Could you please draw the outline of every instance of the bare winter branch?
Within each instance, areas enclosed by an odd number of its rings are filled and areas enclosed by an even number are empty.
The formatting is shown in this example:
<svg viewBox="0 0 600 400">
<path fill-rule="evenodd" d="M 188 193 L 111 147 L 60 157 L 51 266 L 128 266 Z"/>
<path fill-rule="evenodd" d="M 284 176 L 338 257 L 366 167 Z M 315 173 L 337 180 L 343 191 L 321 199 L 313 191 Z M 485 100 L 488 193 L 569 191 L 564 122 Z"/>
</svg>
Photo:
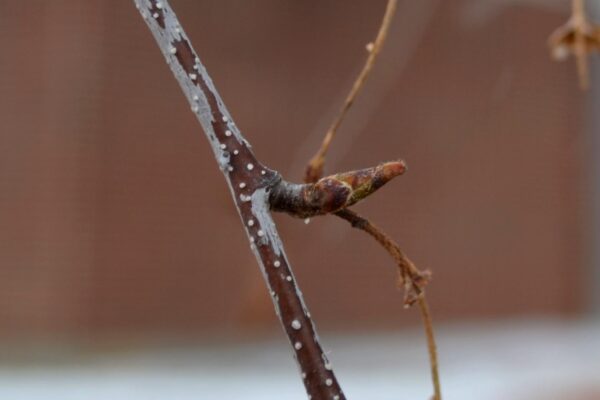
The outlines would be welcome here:
<svg viewBox="0 0 600 400">
<path fill-rule="evenodd" d="M 309 396 L 315 400 L 346 399 L 318 340 L 314 325 L 293 275 L 269 209 L 269 192 L 282 182 L 279 174 L 261 164 L 252 153 L 250 146 L 233 121 L 203 65 L 191 45 L 167 0 L 135 0 L 136 5 L 156 40 L 173 73 L 189 102 L 190 106 L 203 128 L 227 182 L 251 244 L 266 281 L 279 318 L 301 368 L 303 381 Z"/>
<path fill-rule="evenodd" d="M 353 88 L 340 115 L 325 139 L 324 146 L 319 153 L 321 162 L 307 177 L 308 184 L 295 184 L 285 181 L 277 172 L 266 167 L 256 159 L 249 144 L 234 123 L 203 65 L 195 52 L 167 0 L 134 0 L 139 11 L 149 27 L 211 144 L 215 157 L 225 177 L 269 290 L 278 316 L 289 339 L 302 372 L 302 377 L 310 400 L 341 400 L 345 398 L 318 340 L 315 328 L 292 272 L 270 212 L 281 211 L 303 218 L 317 215 L 334 214 L 348 220 L 354 226 L 367 232 L 381 243 L 396 260 L 407 297 L 406 304 L 411 304 L 418 300 L 424 317 L 432 361 L 436 399 L 440 399 L 437 377 L 437 362 L 430 317 L 424 297 L 423 289 L 429 278 L 428 274 L 419 271 L 392 240 L 367 220 L 346 208 L 369 196 L 388 181 L 405 172 L 405 164 L 401 161 L 388 162 L 372 168 L 336 174 L 320 179 L 325 152 L 345 112 L 349 108 L 365 80 L 384 41 L 397 1 L 389 0 L 385 16 L 376 41 L 369 50 L 371 55 Z"/>
</svg>

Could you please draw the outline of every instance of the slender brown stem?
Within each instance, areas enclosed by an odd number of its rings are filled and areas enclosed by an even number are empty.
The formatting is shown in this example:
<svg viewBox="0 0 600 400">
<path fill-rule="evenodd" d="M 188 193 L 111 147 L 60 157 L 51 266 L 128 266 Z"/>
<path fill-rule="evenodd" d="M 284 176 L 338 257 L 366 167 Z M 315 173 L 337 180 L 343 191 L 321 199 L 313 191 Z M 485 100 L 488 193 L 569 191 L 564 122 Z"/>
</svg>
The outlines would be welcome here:
<svg viewBox="0 0 600 400">
<path fill-rule="evenodd" d="M 334 137 L 346 114 L 349 109 L 358 95 L 374 65 L 378 55 L 383 46 L 397 6 L 397 0 L 388 0 L 384 16 L 377 35 L 375 41 L 367 46 L 369 54 L 363 68 L 356 79 L 339 112 L 330 127 L 326 133 L 320 148 L 311 159 L 307 167 L 304 182 L 315 182 L 323 176 L 323 170 L 326 154 Z"/>
<path fill-rule="evenodd" d="M 418 299 L 418 302 L 426 334 L 430 365 L 431 375 L 434 392 L 433 400 L 441 400 L 441 387 L 440 383 L 438 362 L 437 347 L 435 339 L 431 315 L 424 291 Z"/>
<path fill-rule="evenodd" d="M 399 282 L 405 289 L 405 306 L 418 303 L 425 331 L 430 362 L 431 374 L 434 392 L 434 400 L 441 400 L 441 389 L 439 377 L 437 350 L 434 334 L 431 316 L 425 296 L 424 288 L 430 278 L 429 272 L 418 270 L 412 261 L 403 253 L 398 244 L 380 229 L 368 220 L 355 212 L 348 209 L 345 209 L 334 213 L 339 217 L 351 223 L 352 226 L 365 232 L 372 236 L 392 257 L 397 265 L 400 279 Z"/>
<path fill-rule="evenodd" d="M 583 0 L 573 0 L 572 5 L 572 22 L 575 28 L 574 31 L 574 52 L 576 63 L 580 86 L 581 89 L 586 90 L 589 85 L 589 70 L 587 57 L 588 53 L 586 34 L 588 29 L 588 24 L 585 12 Z"/>
<path fill-rule="evenodd" d="M 430 278 L 430 273 L 427 271 L 420 271 L 409 258 L 405 255 L 396 242 L 367 219 L 348 209 L 344 209 L 335 213 L 335 215 L 349 222 L 352 226 L 365 232 L 372 236 L 387 251 L 397 264 L 399 277 L 399 283 L 405 290 L 405 307 L 414 304 L 423 291 Z"/>
</svg>

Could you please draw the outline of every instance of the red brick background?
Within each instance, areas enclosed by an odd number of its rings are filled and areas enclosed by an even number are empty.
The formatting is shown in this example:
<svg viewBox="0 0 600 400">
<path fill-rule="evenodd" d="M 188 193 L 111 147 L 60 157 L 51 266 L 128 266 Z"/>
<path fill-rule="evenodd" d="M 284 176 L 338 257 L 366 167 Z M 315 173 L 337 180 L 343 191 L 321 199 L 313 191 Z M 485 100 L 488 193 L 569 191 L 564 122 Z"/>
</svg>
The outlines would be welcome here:
<svg viewBox="0 0 600 400">
<path fill-rule="evenodd" d="M 198 335 L 237 331 L 258 319 L 272 323 L 271 310 L 262 311 L 263 290 L 258 271 L 223 180 L 198 125 L 131 1 L 53 1 L 0 2 L 0 156 L 0 337 L 49 337 L 53 335 L 165 334 Z M 436 320 L 540 314 L 572 315 L 583 307 L 578 289 L 582 276 L 586 189 L 583 185 L 582 107 L 584 96 L 577 89 L 573 65 L 552 63 L 545 44 L 547 35 L 567 17 L 565 13 L 516 2 L 483 20 L 468 19 L 472 1 L 401 1 L 390 37 L 370 82 L 340 131 L 327 166 L 329 172 L 365 167 L 396 158 L 406 159 L 409 171 L 357 208 L 398 240 L 419 266 L 435 271 L 429 294 Z M 376 33 L 385 2 L 277 1 L 171 1 L 230 110 L 263 161 L 292 180 L 299 180 L 307 158 L 312 154 L 366 56 L 364 46 Z M 312 312 L 322 329 L 366 329 L 416 322 L 415 312 L 401 312 L 401 295 L 395 288 L 392 262 L 371 240 L 332 217 L 315 219 L 309 224 L 278 215 L 281 232 L 297 276 Z"/>
</svg>

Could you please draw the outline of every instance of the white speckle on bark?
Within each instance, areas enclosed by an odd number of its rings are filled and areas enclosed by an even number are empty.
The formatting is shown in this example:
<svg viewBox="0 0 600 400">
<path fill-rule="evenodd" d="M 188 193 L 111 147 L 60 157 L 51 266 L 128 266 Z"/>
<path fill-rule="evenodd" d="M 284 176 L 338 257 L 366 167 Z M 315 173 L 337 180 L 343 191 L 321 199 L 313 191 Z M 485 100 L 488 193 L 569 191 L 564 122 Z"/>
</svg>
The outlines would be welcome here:
<svg viewBox="0 0 600 400">
<path fill-rule="evenodd" d="M 295 330 L 300 330 L 301 328 L 301 323 L 297 320 L 296 319 L 291 322 L 291 327 Z"/>
</svg>

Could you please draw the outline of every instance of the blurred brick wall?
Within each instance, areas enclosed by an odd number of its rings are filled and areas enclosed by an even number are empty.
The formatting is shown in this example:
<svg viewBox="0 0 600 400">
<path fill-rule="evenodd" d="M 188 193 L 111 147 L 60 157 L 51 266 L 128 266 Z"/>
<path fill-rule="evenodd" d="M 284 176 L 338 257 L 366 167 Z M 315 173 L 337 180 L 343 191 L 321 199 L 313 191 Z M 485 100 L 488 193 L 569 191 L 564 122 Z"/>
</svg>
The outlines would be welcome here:
<svg viewBox="0 0 600 400">
<path fill-rule="evenodd" d="M 5 55 L 0 60 L 0 287 L 0 336 L 82 335 L 124 333 L 161 334 L 199 334 L 233 330 L 258 318 L 272 324 L 270 305 L 265 309 L 262 283 L 227 190 L 200 129 L 131 1 L 31 1 L 17 2 L 0 1 L 0 41 Z M 429 294 L 437 320 L 545 313 L 571 314 L 583 306 L 577 292 L 582 269 L 581 94 L 577 91 L 573 65 L 551 63 L 545 45 L 546 35 L 566 18 L 565 14 L 516 2 L 483 20 L 468 19 L 471 1 L 402 1 L 387 46 L 368 86 L 335 141 L 328 171 L 354 169 L 401 157 L 407 161 L 410 171 L 357 208 L 392 235 L 421 267 L 435 270 Z M 234 117 L 262 160 L 291 179 L 297 180 L 365 58 L 364 46 L 375 34 L 385 2 L 200 1 L 171 1 Z M 315 218 L 309 225 L 283 216 L 276 217 L 297 276 L 318 324 L 325 328 L 368 329 L 416 321 L 415 313 L 401 312 L 401 296 L 394 288 L 394 270 L 390 260 L 372 241 L 334 218 Z"/>
</svg>

